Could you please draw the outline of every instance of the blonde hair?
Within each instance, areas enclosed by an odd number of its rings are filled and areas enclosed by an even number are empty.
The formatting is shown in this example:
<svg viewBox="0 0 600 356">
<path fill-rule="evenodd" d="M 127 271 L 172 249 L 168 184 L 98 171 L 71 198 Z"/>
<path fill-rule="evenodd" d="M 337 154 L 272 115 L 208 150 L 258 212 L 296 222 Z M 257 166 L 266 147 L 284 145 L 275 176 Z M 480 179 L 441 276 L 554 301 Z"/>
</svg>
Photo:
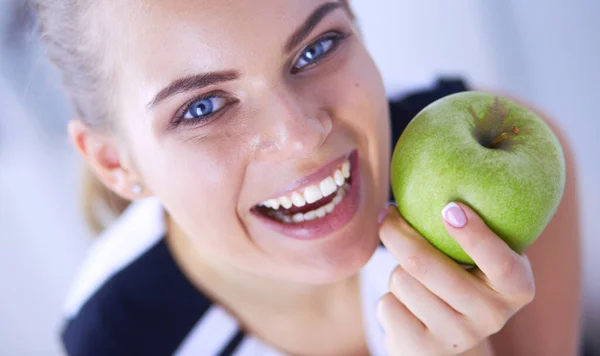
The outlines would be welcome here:
<svg viewBox="0 0 600 356">
<path fill-rule="evenodd" d="M 85 220 L 89 228 L 94 234 L 98 234 L 108 227 L 108 225 L 123 213 L 129 205 L 131 201 L 124 199 L 106 187 L 88 168 L 84 168 L 82 176 L 81 197 L 81 203 Z"/>
<path fill-rule="evenodd" d="M 106 48 L 110 40 L 104 22 L 108 17 L 107 5 L 101 1 L 83 0 L 36 0 L 36 8 L 40 23 L 40 34 L 45 46 L 48 57 L 58 68 L 62 75 L 62 80 L 72 101 L 78 118 L 91 128 L 106 131 L 112 129 L 111 119 L 116 115 L 111 111 L 115 104 L 114 90 L 111 86 L 114 82 L 114 72 L 111 65 L 117 58 L 108 58 Z M 82 204 L 86 221 L 92 232 L 99 233 L 106 228 L 113 218 L 118 217 L 130 203 L 108 189 L 89 169 L 85 169 L 82 175 Z M 110 51 L 113 56 L 115 51 Z"/>
<path fill-rule="evenodd" d="M 62 74 L 63 82 L 70 96 L 79 119 L 89 127 L 98 130 L 111 130 L 112 123 L 110 119 L 115 117 L 115 113 L 111 111 L 117 100 L 113 86 L 115 61 L 119 60 L 118 49 L 112 48 L 108 51 L 108 43 L 116 43 L 104 22 L 113 20 L 114 13 L 109 2 L 89 0 L 36 0 L 36 8 L 40 22 L 41 37 L 45 45 L 48 57 L 58 68 Z M 82 203 L 85 218 L 90 229 L 95 233 L 99 233 L 104 229 L 127 208 L 129 202 L 108 189 L 89 169 L 85 169 L 82 178 Z M 352 15 L 348 0 L 340 0 L 348 9 Z"/>
</svg>

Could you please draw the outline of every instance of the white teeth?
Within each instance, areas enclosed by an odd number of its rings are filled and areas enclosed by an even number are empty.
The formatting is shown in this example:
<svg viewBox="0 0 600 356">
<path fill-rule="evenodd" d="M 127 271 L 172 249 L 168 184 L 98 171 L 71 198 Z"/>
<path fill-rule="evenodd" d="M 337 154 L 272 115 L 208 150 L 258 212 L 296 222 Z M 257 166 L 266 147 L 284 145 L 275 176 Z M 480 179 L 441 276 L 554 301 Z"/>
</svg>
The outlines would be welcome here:
<svg viewBox="0 0 600 356">
<path fill-rule="evenodd" d="M 326 212 L 325 207 L 322 207 L 316 210 L 316 215 L 318 218 L 322 218 L 326 216 L 327 213 Z"/>
<path fill-rule="evenodd" d="M 334 209 L 336 204 L 333 201 L 331 202 L 324 207 L 327 214 L 331 213 Z"/>
<path fill-rule="evenodd" d="M 310 186 L 305 189 L 304 193 L 304 197 L 307 203 L 310 204 L 314 203 L 319 200 L 323 198 L 323 196 L 320 189 L 316 186 Z"/>
<path fill-rule="evenodd" d="M 320 190 L 324 197 L 326 197 L 332 194 L 337 190 L 337 186 L 333 178 L 332 177 L 328 177 L 320 183 Z"/>
<path fill-rule="evenodd" d="M 343 163 L 342 168 L 342 173 L 345 179 L 346 177 L 346 179 L 350 178 L 350 165 L 349 161 L 347 161 Z"/>
<path fill-rule="evenodd" d="M 316 211 L 311 211 L 304 214 L 304 221 L 311 221 L 316 219 L 317 217 Z"/>
<path fill-rule="evenodd" d="M 272 199 L 267 202 L 267 203 L 269 207 L 275 210 L 279 209 L 280 205 L 280 204 L 279 200 L 273 199 Z"/>
<path fill-rule="evenodd" d="M 341 171 L 340 170 L 336 170 L 334 174 L 334 178 L 336 185 L 340 187 L 344 185 L 345 181 L 345 179 Z"/>
<path fill-rule="evenodd" d="M 339 194 L 332 200 L 334 201 L 332 201 L 334 205 L 338 205 L 343 199 L 343 195 L 342 197 L 341 194 Z"/>
<path fill-rule="evenodd" d="M 290 209 L 293 205 L 292 201 L 290 198 L 286 197 L 282 197 L 278 200 L 285 209 Z"/>
<path fill-rule="evenodd" d="M 302 207 L 306 205 L 306 202 L 303 196 L 300 194 L 296 192 L 295 191 L 292 195 L 292 201 L 294 206 L 298 207 Z"/>
<path fill-rule="evenodd" d="M 281 207 L 287 210 L 294 206 L 299 207 L 303 207 L 308 204 L 312 204 L 325 197 L 327 197 L 333 194 L 337 191 L 344 193 L 344 186 L 347 184 L 346 181 L 351 175 L 351 169 L 350 162 L 346 160 L 339 169 L 336 170 L 332 176 L 326 178 L 317 185 L 313 185 L 305 188 L 303 192 L 294 192 L 289 196 L 285 196 L 275 199 L 270 199 L 259 204 L 259 206 L 269 208 L 273 210 L 277 210 Z M 335 198 L 336 204 L 340 201 L 338 197 Z"/>
<path fill-rule="evenodd" d="M 278 211 L 274 212 L 271 216 L 286 224 L 299 224 L 304 222 L 308 222 L 323 218 L 334 211 L 336 206 L 341 203 L 344 198 L 347 194 L 347 189 L 350 187 L 346 184 L 345 186 L 338 189 L 335 198 L 331 202 L 326 205 L 314 210 L 304 213 L 298 213 L 293 215 L 289 215 L 282 211 Z"/>
</svg>

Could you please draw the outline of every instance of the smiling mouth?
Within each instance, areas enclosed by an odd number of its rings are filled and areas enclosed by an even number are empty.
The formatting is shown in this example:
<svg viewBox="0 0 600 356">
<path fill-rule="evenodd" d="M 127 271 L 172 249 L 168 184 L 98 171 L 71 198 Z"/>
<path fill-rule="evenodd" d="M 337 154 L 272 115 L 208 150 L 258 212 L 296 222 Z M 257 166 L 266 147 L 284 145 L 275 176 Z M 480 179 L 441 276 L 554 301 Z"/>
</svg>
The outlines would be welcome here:
<svg viewBox="0 0 600 356">
<path fill-rule="evenodd" d="M 268 218 L 280 223 L 290 225 L 299 224 L 316 220 L 322 219 L 334 212 L 336 208 L 344 199 L 350 190 L 352 182 L 351 167 L 350 160 L 346 159 L 331 175 L 321 181 L 319 184 L 307 186 L 299 190 L 290 193 L 278 198 L 270 199 L 257 205 L 254 209 L 256 212 Z"/>
</svg>

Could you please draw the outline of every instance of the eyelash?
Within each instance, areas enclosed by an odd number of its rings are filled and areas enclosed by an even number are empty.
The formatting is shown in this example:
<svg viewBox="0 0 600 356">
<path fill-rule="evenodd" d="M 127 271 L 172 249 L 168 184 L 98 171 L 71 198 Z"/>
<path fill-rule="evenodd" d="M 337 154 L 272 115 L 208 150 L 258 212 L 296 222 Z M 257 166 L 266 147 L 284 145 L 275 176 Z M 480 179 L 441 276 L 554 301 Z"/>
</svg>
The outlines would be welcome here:
<svg viewBox="0 0 600 356">
<path fill-rule="evenodd" d="M 230 105 L 236 102 L 236 100 L 230 98 L 221 91 L 217 91 L 209 94 L 205 94 L 201 96 L 194 98 L 183 105 L 183 109 L 180 110 L 171 124 L 171 128 L 176 128 L 180 126 L 189 126 L 201 124 L 207 122 L 215 116 L 223 112 L 224 109 Z M 209 100 L 211 99 L 221 99 L 225 101 L 221 108 L 205 116 L 199 118 L 189 119 L 186 118 L 187 113 L 191 110 L 194 105 L 195 104 L 205 100 Z"/>
<path fill-rule="evenodd" d="M 233 101 L 221 92 L 215 92 L 210 94 L 206 94 L 195 98 L 186 103 L 183 107 L 177 114 L 171 125 L 173 129 L 183 125 L 186 126 L 200 125 L 206 123 L 215 116 L 223 112 Z M 303 48 L 302 52 L 294 61 L 295 64 L 290 71 L 294 75 L 313 67 L 334 53 L 338 48 L 342 42 L 351 35 L 340 31 L 330 31 Z M 225 102 L 221 108 L 205 116 L 199 118 L 189 119 L 185 118 L 188 112 L 192 109 L 193 105 L 202 101 L 210 99 L 224 99 Z M 297 68 L 297 64 L 308 51 L 318 45 L 326 41 L 332 41 L 330 47 L 317 59 L 301 68 Z"/>
<path fill-rule="evenodd" d="M 295 59 L 294 63 L 298 63 L 309 49 L 313 48 L 318 45 L 326 41 L 332 41 L 331 45 L 321 57 L 308 64 L 302 68 L 297 68 L 295 64 L 291 70 L 291 74 L 296 74 L 302 71 L 312 67 L 328 57 L 335 52 L 343 41 L 349 37 L 349 34 L 341 31 L 330 31 L 317 39 L 305 47 L 304 48 L 299 56 Z"/>
</svg>

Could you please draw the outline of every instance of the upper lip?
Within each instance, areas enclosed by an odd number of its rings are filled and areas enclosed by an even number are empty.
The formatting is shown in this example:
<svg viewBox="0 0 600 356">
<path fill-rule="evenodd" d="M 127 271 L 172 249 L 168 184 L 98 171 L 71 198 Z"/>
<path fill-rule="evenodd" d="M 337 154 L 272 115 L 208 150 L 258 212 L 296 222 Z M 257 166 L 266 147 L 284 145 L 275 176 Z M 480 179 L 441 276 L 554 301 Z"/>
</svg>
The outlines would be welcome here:
<svg viewBox="0 0 600 356">
<path fill-rule="evenodd" d="M 350 158 L 350 152 L 325 164 L 312 173 L 298 179 L 291 183 L 285 188 L 282 191 L 267 199 L 277 199 L 286 196 L 290 197 L 293 192 L 302 192 L 304 188 L 314 185 L 318 185 L 322 181 L 333 174 L 344 162 Z"/>
</svg>

